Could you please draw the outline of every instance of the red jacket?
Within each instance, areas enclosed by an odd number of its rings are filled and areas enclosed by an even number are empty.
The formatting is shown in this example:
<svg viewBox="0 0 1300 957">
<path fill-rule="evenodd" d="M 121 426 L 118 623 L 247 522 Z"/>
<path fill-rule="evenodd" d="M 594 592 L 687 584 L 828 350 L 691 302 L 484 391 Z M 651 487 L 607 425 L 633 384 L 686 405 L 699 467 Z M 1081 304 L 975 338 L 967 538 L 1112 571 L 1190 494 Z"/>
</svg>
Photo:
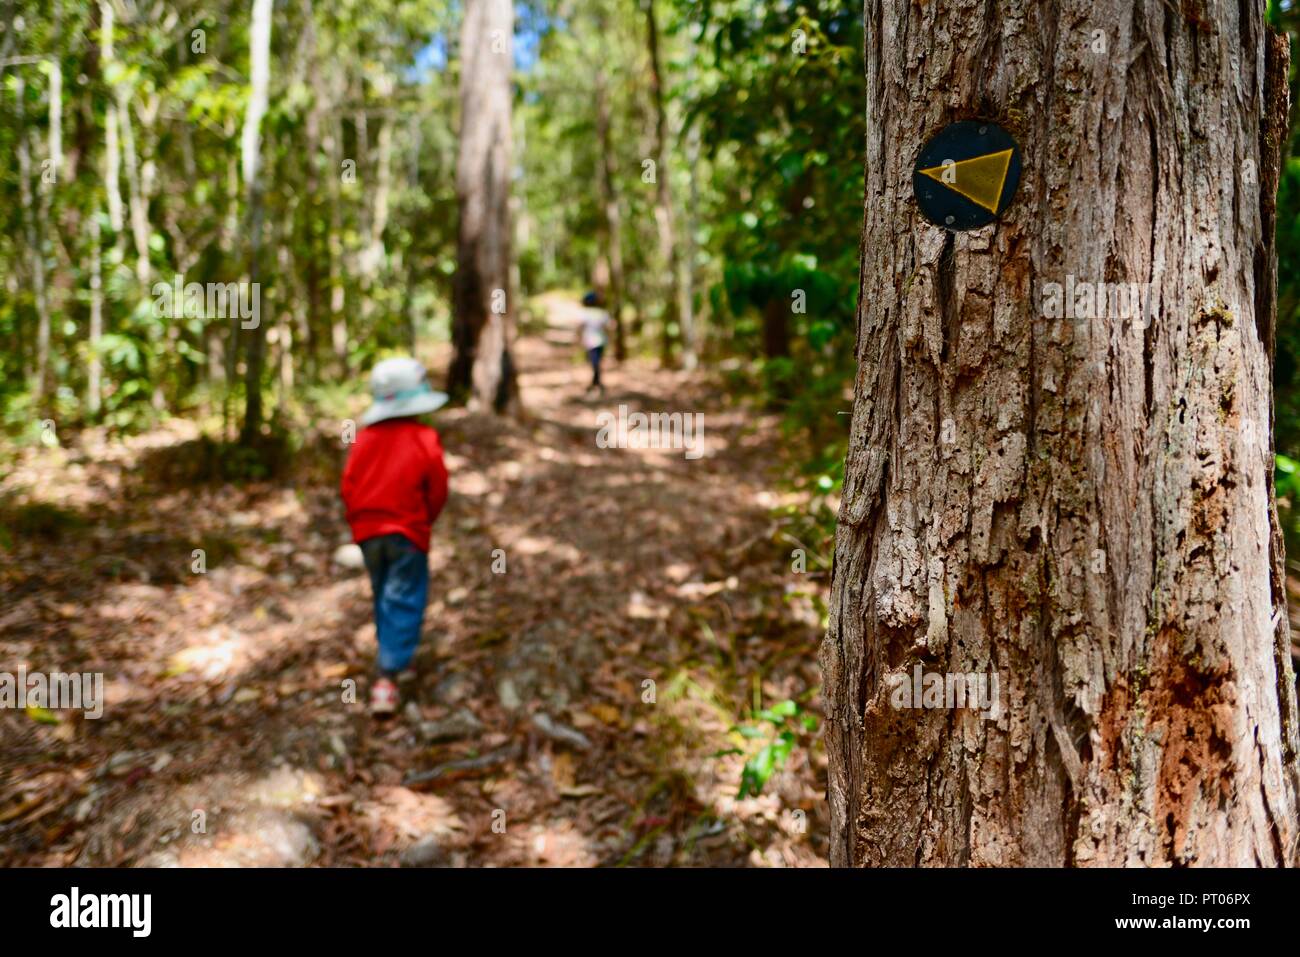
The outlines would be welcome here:
<svg viewBox="0 0 1300 957">
<path fill-rule="evenodd" d="M 376 423 L 361 430 L 350 453 L 342 475 L 341 491 L 354 540 L 358 543 L 377 536 L 394 533 L 402 534 L 424 552 L 428 552 L 431 527 L 446 502 L 448 491 L 448 478 L 438 434 L 435 430 L 412 419 L 392 419 Z"/>
</svg>

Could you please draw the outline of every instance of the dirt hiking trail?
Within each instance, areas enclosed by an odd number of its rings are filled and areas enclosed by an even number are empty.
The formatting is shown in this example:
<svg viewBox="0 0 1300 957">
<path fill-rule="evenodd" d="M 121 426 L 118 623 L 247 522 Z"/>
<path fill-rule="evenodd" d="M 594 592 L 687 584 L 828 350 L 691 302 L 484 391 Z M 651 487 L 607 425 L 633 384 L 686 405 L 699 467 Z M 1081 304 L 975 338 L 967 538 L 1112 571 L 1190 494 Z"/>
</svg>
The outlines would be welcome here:
<svg viewBox="0 0 1300 957">
<path fill-rule="evenodd" d="M 758 796 L 736 797 L 743 766 L 775 724 L 749 721 L 752 712 L 791 698 L 819 721 L 816 596 L 825 594 L 825 573 L 798 574 L 772 509 L 782 503 L 778 420 L 737 404 L 705 375 L 661 371 L 647 361 L 607 362 L 604 397 L 584 397 L 589 371 L 573 341 L 574 302 L 555 295 L 544 334 L 523 336 L 516 349 L 527 421 L 511 423 L 453 408 L 435 414 L 451 474 L 451 498 L 432 536 L 430 598 L 415 683 L 397 720 L 377 725 L 364 712 L 375 644 L 367 576 L 334 560 L 347 535 L 335 482 L 346 453 L 333 424 L 320 422 L 322 465 L 292 470 L 287 478 L 238 485 L 177 479 L 203 447 L 196 424 L 175 419 L 146 434 L 111 441 L 94 429 L 63 440 L 67 447 L 26 450 L 0 487 L 9 533 L 0 547 L 0 670 L 103 672 L 103 717 L 0 709 L 0 863 L 36 865 L 200 866 L 818 865 L 825 857 L 824 760 L 815 730 L 801 735 Z M 679 449 L 599 448 L 597 415 L 627 411 L 704 413 L 704 452 L 695 460 Z M 431 369 L 445 368 L 445 356 L 425 355 Z"/>
</svg>

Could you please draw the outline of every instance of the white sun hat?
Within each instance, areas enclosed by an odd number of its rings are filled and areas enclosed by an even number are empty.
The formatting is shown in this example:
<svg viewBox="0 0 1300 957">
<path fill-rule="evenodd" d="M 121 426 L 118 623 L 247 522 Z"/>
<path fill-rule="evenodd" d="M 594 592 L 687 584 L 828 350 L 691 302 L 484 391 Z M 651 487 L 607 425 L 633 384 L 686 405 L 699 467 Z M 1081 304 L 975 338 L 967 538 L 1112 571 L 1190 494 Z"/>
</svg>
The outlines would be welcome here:
<svg viewBox="0 0 1300 957">
<path fill-rule="evenodd" d="M 375 401 L 361 418 L 361 425 L 366 426 L 389 419 L 432 412 L 442 407 L 450 399 L 447 394 L 433 390 L 427 380 L 425 369 L 416 359 L 408 357 L 396 357 L 381 361 L 373 369 L 371 375 L 371 391 Z"/>
</svg>

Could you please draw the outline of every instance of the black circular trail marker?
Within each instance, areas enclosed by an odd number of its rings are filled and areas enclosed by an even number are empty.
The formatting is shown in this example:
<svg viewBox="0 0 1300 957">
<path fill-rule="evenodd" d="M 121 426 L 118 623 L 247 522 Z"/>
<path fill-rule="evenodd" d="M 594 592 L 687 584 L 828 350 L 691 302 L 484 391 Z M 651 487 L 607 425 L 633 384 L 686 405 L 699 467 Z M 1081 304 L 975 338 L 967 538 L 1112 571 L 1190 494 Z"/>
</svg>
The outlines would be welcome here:
<svg viewBox="0 0 1300 957">
<path fill-rule="evenodd" d="M 995 124 L 982 121 L 960 121 L 948 125 L 928 141 L 917 156 L 913 176 L 914 195 L 924 217 L 933 224 L 956 232 L 979 228 L 997 219 L 1010 203 L 1018 186 L 1022 168 L 1020 147 L 1005 130 Z"/>
</svg>

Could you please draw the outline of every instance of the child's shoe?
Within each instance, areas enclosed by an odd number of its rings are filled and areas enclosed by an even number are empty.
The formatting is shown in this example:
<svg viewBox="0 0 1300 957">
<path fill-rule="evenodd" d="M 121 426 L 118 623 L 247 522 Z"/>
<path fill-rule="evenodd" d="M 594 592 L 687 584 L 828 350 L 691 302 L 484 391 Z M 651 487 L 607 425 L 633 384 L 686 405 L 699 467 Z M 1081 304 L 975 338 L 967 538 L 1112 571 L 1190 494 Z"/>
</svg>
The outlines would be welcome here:
<svg viewBox="0 0 1300 957">
<path fill-rule="evenodd" d="M 377 719 L 386 719 L 391 717 L 397 712 L 400 701 L 400 696 L 397 685 L 392 678 L 386 675 L 381 675 L 372 683 L 370 691 L 370 714 Z"/>
</svg>

